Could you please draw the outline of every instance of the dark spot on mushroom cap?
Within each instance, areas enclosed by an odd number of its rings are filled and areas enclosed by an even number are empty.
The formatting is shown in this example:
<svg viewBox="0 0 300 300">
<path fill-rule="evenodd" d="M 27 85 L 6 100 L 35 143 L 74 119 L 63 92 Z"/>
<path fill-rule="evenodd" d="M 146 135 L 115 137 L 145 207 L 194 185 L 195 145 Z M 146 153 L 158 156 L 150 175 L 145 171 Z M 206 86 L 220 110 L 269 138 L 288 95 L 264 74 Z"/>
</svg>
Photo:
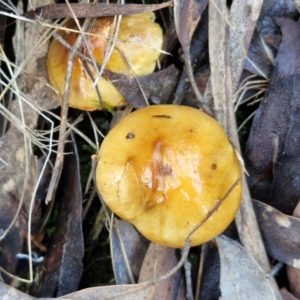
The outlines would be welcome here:
<svg viewBox="0 0 300 300">
<path fill-rule="evenodd" d="M 168 115 L 152 115 L 152 117 L 157 118 L 165 118 L 169 119 L 172 117 Z"/>
<path fill-rule="evenodd" d="M 212 164 L 211 166 L 212 170 L 216 170 L 217 169 L 217 165 L 216 164 Z"/>
<path fill-rule="evenodd" d="M 133 139 L 135 136 L 133 133 L 129 132 L 126 137 L 126 139 Z"/>
</svg>

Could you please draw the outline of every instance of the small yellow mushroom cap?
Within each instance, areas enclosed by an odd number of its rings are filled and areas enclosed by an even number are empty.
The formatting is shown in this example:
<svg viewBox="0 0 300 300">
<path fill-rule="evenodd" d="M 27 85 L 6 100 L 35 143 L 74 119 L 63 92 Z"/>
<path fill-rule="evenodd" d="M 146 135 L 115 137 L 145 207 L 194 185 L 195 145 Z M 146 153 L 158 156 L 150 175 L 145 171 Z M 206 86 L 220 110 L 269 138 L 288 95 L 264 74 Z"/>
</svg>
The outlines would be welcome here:
<svg viewBox="0 0 300 300">
<path fill-rule="evenodd" d="M 185 241 L 193 229 L 205 220 L 214 208 L 219 206 L 204 223 L 190 237 L 192 246 L 201 244 L 213 238 L 222 232 L 232 222 L 240 204 L 242 189 L 241 178 L 241 168 L 234 149 L 221 126 L 213 119 L 201 111 L 190 107 L 171 105 L 158 105 L 144 108 L 136 111 L 125 118 L 110 131 L 104 140 L 99 151 L 96 173 L 96 184 L 103 199 L 110 209 L 121 218 L 135 225 L 141 234 L 153 242 L 170 247 L 179 248 L 184 247 Z"/>
<path fill-rule="evenodd" d="M 158 50 L 162 50 L 163 36 L 162 29 L 158 24 L 154 22 L 155 16 L 153 12 L 145 12 L 145 13 L 133 15 L 126 15 L 122 17 L 118 36 L 116 41 L 116 45 L 106 66 L 107 69 L 113 72 L 121 74 L 142 76 L 150 74 L 154 71 L 157 60 L 160 54 Z M 109 41 L 107 38 L 112 35 L 113 25 L 113 18 L 108 17 L 106 18 L 98 18 L 93 27 L 91 33 L 99 35 L 99 37 L 91 36 L 91 45 L 96 60 L 98 64 L 102 65 Z"/>
<path fill-rule="evenodd" d="M 117 38 L 116 45 L 108 62 L 107 61 L 106 69 L 119 74 L 130 75 L 134 74 L 138 76 L 150 74 L 154 71 L 156 62 L 160 53 L 154 49 L 161 50 L 163 38 L 162 30 L 159 25 L 154 22 L 155 17 L 152 12 L 142 14 L 123 16 Z M 92 78 L 97 78 L 97 73 L 91 64 L 87 63 L 88 71 L 80 59 L 77 55 L 74 61 L 70 89 L 69 106 L 80 109 L 91 111 L 104 108 L 103 106 L 108 109 L 121 105 L 126 102 L 123 96 L 110 81 L 102 77 L 98 82 L 98 87 L 102 101 L 100 102 L 98 93 L 93 87 L 93 82 Z M 68 59 L 70 51 L 60 43 L 57 39 L 53 39 L 50 45 L 47 57 L 47 67 L 50 84 L 62 95 L 64 88 Z M 91 35 L 86 35 L 87 44 L 93 54 L 98 65 L 101 66 L 108 46 L 108 42 L 113 30 L 113 17 L 97 18 L 91 29 Z M 70 46 L 74 45 L 78 33 L 64 31 L 57 32 Z M 80 48 L 80 52 L 89 58 L 89 52 L 85 45 Z M 68 28 L 76 28 L 75 23 L 71 20 L 67 25 Z"/>
</svg>

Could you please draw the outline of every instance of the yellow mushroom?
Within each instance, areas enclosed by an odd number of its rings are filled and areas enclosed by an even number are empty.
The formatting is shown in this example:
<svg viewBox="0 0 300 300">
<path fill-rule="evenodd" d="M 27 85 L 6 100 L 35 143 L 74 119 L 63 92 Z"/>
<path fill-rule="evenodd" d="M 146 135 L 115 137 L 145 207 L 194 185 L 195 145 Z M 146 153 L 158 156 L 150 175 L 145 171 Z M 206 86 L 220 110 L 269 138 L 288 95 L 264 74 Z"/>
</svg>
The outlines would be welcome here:
<svg viewBox="0 0 300 300">
<path fill-rule="evenodd" d="M 110 131 L 104 140 L 99 151 L 96 173 L 96 184 L 103 199 L 110 209 L 121 218 L 135 225 L 138 230 L 147 238 L 156 243 L 171 247 L 180 248 L 184 246 L 186 238 L 196 226 L 200 224 L 214 211 L 211 215 L 190 238 L 192 246 L 198 245 L 207 241 L 224 231 L 234 218 L 240 204 L 242 188 L 241 179 L 241 168 L 234 149 L 224 131 L 216 121 L 201 111 L 189 107 L 172 105 L 158 105 L 144 108 L 136 111 L 125 118 Z"/>
<path fill-rule="evenodd" d="M 159 56 L 163 38 L 162 30 L 158 24 L 154 22 L 155 17 L 153 12 L 142 13 L 142 14 L 123 16 L 117 38 L 116 45 L 108 62 L 107 61 L 106 69 L 119 74 L 140 76 L 149 74 L 154 71 L 156 62 Z M 97 78 L 97 73 L 93 68 L 91 64 L 88 64 L 89 71 L 84 66 L 80 57 L 76 56 L 74 62 L 71 81 L 69 102 L 69 106 L 90 111 L 103 108 L 96 90 L 92 88 L 93 82 L 92 78 Z M 107 50 L 109 37 L 111 37 L 113 30 L 113 17 L 97 18 L 91 29 L 91 35 L 86 36 L 88 43 L 80 48 L 80 52 L 88 57 L 89 53 L 85 47 L 90 48 L 98 65 L 101 66 Z M 57 40 L 53 39 L 51 43 L 47 57 L 47 67 L 50 84 L 62 94 L 64 89 L 69 50 L 65 47 Z M 108 109 L 121 105 L 125 102 L 123 95 L 116 89 L 112 82 L 102 77 L 99 81 L 98 86 L 104 107 Z M 75 42 L 78 33 L 64 31 L 59 31 L 58 33 L 71 47 Z M 76 27 L 74 22 L 70 21 L 67 27 L 75 29 Z"/>
</svg>

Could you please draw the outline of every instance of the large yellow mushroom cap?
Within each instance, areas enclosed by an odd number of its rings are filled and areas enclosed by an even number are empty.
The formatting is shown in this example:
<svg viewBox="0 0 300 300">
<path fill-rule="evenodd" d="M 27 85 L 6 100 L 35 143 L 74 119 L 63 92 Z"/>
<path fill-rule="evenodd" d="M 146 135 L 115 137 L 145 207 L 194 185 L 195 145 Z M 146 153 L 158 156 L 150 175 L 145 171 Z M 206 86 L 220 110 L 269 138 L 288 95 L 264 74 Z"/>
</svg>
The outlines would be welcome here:
<svg viewBox="0 0 300 300">
<path fill-rule="evenodd" d="M 150 74 L 154 71 L 155 64 L 160 54 L 159 50 L 162 46 L 163 35 L 160 26 L 154 22 L 154 14 L 151 12 L 140 14 L 123 16 L 117 38 L 115 47 L 109 60 L 106 65 L 106 69 L 119 74 L 130 75 L 134 74 L 138 76 Z M 69 106 L 90 111 L 105 108 L 110 109 L 126 102 L 123 96 L 110 81 L 102 77 L 98 83 L 98 87 L 102 102 L 100 102 L 98 93 L 93 86 L 93 78 L 97 78 L 97 72 L 93 68 L 92 64 L 87 64 L 88 70 L 83 64 L 79 56 L 75 56 L 70 87 Z M 108 42 L 113 32 L 113 17 L 97 18 L 91 29 L 91 35 L 85 35 L 88 43 L 80 48 L 80 52 L 87 57 L 89 57 L 89 52 L 86 47 L 88 46 L 93 54 L 98 65 L 102 65 L 105 54 L 108 50 Z M 68 60 L 70 51 L 56 39 L 53 39 L 49 48 L 47 59 L 47 67 L 50 84 L 62 94 L 64 89 Z M 74 45 L 77 36 L 76 32 L 60 31 L 58 33 L 70 46 Z M 76 29 L 75 23 L 71 20 L 66 26 L 70 28 Z"/>
<path fill-rule="evenodd" d="M 178 248 L 183 247 L 186 239 L 193 229 L 203 221 L 225 196 L 230 191 L 217 209 L 190 238 L 192 246 L 206 242 L 222 232 L 232 221 L 238 209 L 240 203 L 242 188 L 241 182 L 236 183 L 241 176 L 241 168 L 234 149 L 224 131 L 216 121 L 201 111 L 188 107 L 172 105 L 161 105 L 148 107 L 135 111 L 124 119 L 111 130 L 103 142 L 100 149 L 96 171 L 96 181 L 99 192 L 110 209 L 120 217 L 135 225 L 138 230 L 148 239 L 162 245 Z"/>
</svg>

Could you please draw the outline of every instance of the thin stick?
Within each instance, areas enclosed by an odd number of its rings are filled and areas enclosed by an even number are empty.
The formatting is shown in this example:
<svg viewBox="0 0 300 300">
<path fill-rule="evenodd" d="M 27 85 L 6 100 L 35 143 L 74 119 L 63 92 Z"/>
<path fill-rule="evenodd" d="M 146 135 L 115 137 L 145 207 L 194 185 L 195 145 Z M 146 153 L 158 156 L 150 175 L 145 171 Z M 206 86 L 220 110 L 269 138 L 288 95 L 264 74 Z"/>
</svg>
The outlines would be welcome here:
<svg viewBox="0 0 300 300">
<path fill-rule="evenodd" d="M 186 285 L 186 296 L 187 300 L 194 300 L 193 293 L 192 285 L 191 270 L 191 264 L 187 259 L 184 264 L 185 273 Z"/>
<path fill-rule="evenodd" d="M 222 198 L 216 200 L 214 206 L 208 212 L 204 219 L 198 224 L 195 227 L 189 234 L 188 237 L 189 238 L 205 223 L 213 214 L 213 213 L 217 211 L 219 207 L 222 203 L 229 195 L 233 190 L 240 182 L 242 179 L 242 177 L 239 177 L 231 186 Z"/>
<path fill-rule="evenodd" d="M 201 290 L 201 286 L 203 274 L 204 264 L 205 254 L 207 246 L 207 243 L 204 243 L 201 247 L 200 261 L 198 270 L 196 286 L 195 299 L 199 299 Z"/>
<path fill-rule="evenodd" d="M 65 81 L 63 101 L 61 107 L 61 120 L 59 134 L 59 142 L 57 152 L 58 152 L 56 158 L 53 170 L 53 172 L 45 202 L 47 205 L 55 196 L 60 176 L 61 175 L 64 158 L 64 149 L 66 137 L 67 120 L 68 110 L 68 105 L 70 93 L 70 86 L 72 74 L 73 62 L 77 53 L 77 49 L 80 45 L 83 37 L 79 35 L 76 40 L 69 55 L 68 61 L 67 70 Z M 86 20 L 82 28 L 84 30 L 88 25 L 88 20 Z"/>
<path fill-rule="evenodd" d="M 118 222 L 115 217 L 114 221 L 117 235 L 117 236 L 119 240 L 121 252 L 127 273 L 128 277 L 129 277 L 130 283 L 134 284 L 135 282 L 135 281 L 128 257 L 126 252 L 124 244 L 122 239 L 120 230 Z"/>
</svg>

